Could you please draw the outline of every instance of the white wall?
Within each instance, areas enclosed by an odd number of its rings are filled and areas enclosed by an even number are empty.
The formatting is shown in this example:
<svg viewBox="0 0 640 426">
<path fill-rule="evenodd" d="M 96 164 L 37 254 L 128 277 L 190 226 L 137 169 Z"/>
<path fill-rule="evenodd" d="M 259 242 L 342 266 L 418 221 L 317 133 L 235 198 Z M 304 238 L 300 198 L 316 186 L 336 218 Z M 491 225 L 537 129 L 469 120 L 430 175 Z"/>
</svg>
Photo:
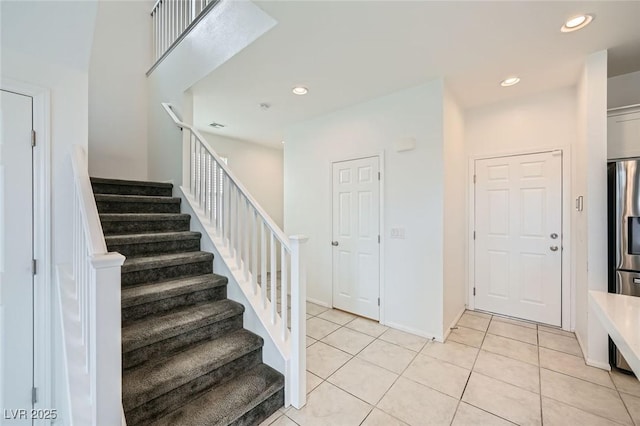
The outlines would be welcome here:
<svg viewBox="0 0 640 426">
<path fill-rule="evenodd" d="M 578 87 L 578 141 L 575 156 L 573 197 L 584 196 L 584 212 L 574 212 L 575 234 L 574 243 L 575 251 L 574 276 L 576 288 L 576 333 L 586 360 L 589 365 L 608 368 L 608 342 L 606 333 L 589 307 L 588 298 L 588 290 L 607 291 L 607 179 L 606 175 L 607 149 L 607 51 L 602 51 L 589 55 L 586 59 Z"/>
<path fill-rule="evenodd" d="M 588 301 L 588 279 L 587 270 L 588 240 L 587 210 L 578 211 L 574 208 L 572 212 L 572 223 L 574 231 L 572 235 L 572 279 L 575 290 L 575 333 L 582 348 L 585 360 L 587 356 L 587 348 L 586 344 L 588 339 L 587 323 Z M 585 197 L 588 191 L 587 185 L 588 165 L 588 151 L 586 134 L 587 124 L 588 88 L 587 70 L 584 66 L 577 87 L 577 103 L 576 107 L 577 117 L 577 137 L 575 148 L 572 152 L 572 197 L 575 201 L 580 196 Z"/>
<path fill-rule="evenodd" d="M 499 155 L 569 146 L 576 141 L 576 103 L 574 86 L 561 89 L 476 108 L 465 111 L 465 141 L 468 155 L 477 156 Z"/>
<path fill-rule="evenodd" d="M 218 155 L 228 158 L 228 165 L 233 173 L 239 178 L 242 183 L 280 228 L 283 228 L 283 193 L 284 189 L 283 178 L 283 149 L 274 149 L 264 146 L 236 139 L 228 138 L 219 135 L 203 132 L 203 136 Z"/>
<path fill-rule="evenodd" d="M 585 134 L 587 151 L 587 192 L 585 198 L 585 209 L 587 213 L 587 243 L 588 251 L 587 260 L 588 290 L 608 291 L 607 258 L 607 176 L 606 172 L 607 158 L 607 50 L 588 55 L 585 65 L 586 111 L 586 130 Z M 606 333 L 593 312 L 589 308 L 587 318 L 588 331 L 587 352 L 587 363 L 592 365 L 608 367 L 608 342 Z"/>
<path fill-rule="evenodd" d="M 465 309 L 468 271 L 467 248 L 468 225 L 467 215 L 468 177 L 464 135 L 464 117 L 462 111 L 449 91 L 445 89 L 443 101 L 444 121 L 444 207 L 444 225 L 443 246 L 444 254 L 443 299 L 444 303 L 443 320 L 443 335 L 446 336 L 457 321 L 459 314 Z"/>
<path fill-rule="evenodd" d="M 640 71 L 635 72 L 608 78 L 608 88 L 607 107 L 612 108 L 640 104 Z"/>
<path fill-rule="evenodd" d="M 147 121 L 148 97 L 146 72 L 150 66 L 151 58 L 151 34 L 150 1 L 100 1 L 98 8 L 95 33 L 89 73 L 89 170 L 91 176 L 139 180 L 147 180 Z"/>
<path fill-rule="evenodd" d="M 401 91 L 338 111 L 288 128 L 285 135 L 285 227 L 287 234 L 307 234 L 310 238 L 307 244 L 308 298 L 330 305 L 332 301 L 331 198 L 331 162 L 385 153 L 383 178 L 384 192 L 384 221 L 381 232 L 384 243 L 384 292 L 382 303 L 384 322 L 390 326 L 442 339 L 443 221 L 443 117 L 442 106 L 443 84 L 440 79 L 421 86 Z M 395 152 L 394 143 L 404 137 L 416 138 L 416 149 L 404 152 Z M 391 226 L 404 227 L 406 239 L 390 239 Z"/>
</svg>

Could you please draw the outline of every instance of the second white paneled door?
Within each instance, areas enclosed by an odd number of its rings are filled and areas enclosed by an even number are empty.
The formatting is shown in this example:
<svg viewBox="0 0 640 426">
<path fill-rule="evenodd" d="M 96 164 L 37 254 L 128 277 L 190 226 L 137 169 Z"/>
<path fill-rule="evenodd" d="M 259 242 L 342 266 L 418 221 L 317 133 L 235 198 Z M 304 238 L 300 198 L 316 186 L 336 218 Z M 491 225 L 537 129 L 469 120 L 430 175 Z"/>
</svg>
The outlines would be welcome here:
<svg viewBox="0 0 640 426">
<path fill-rule="evenodd" d="M 380 189 L 378 156 L 360 159 L 333 163 L 333 307 L 376 320 L 379 320 L 379 268 L 380 256 L 379 233 L 379 205 Z"/>
<path fill-rule="evenodd" d="M 33 401 L 32 397 L 34 360 L 33 343 L 33 294 L 33 254 L 32 135 L 33 114 L 31 97 L 0 90 L 0 406 L 3 412 L 0 418 L 0 425 L 32 425 L 29 414 Z"/>
<path fill-rule="evenodd" d="M 475 308 L 557 326 L 561 326 L 562 191 L 562 155 L 560 151 L 477 160 L 475 164 L 476 183 L 475 188 Z"/>
</svg>

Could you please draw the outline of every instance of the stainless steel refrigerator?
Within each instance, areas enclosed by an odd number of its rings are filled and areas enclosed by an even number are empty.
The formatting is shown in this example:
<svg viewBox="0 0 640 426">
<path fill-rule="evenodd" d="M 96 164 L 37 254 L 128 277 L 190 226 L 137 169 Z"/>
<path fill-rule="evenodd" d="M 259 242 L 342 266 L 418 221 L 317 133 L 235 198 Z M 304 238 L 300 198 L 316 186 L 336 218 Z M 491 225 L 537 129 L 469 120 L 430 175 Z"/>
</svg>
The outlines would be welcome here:
<svg viewBox="0 0 640 426">
<path fill-rule="evenodd" d="M 640 159 L 631 159 L 608 163 L 608 195 L 609 251 L 609 291 L 632 296 L 640 296 Z M 610 340 L 610 360 L 611 364 L 621 369 L 631 371 L 630 367 Z"/>
</svg>

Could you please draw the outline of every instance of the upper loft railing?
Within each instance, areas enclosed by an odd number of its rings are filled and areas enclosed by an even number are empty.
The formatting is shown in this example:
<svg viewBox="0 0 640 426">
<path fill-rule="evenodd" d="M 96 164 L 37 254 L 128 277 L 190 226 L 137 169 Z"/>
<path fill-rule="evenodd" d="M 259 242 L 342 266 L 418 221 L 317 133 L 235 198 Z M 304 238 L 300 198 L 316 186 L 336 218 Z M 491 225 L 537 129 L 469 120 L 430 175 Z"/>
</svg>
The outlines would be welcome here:
<svg viewBox="0 0 640 426">
<path fill-rule="evenodd" d="M 170 52 L 191 30 L 204 15 L 221 0 L 157 0 L 151 11 L 152 27 L 152 54 L 153 64 L 147 73 L 148 76 L 153 70 Z"/>
<path fill-rule="evenodd" d="M 69 411 L 68 425 L 122 425 L 121 384 L 121 351 L 120 270 L 125 258 L 118 253 L 108 253 L 88 173 L 87 153 L 77 144 L 71 154 L 74 183 L 73 192 L 72 264 L 58 266 L 57 293 L 63 345 L 63 375 L 66 381 L 66 395 L 60 395 Z"/>
<path fill-rule="evenodd" d="M 285 400 L 300 409 L 306 402 L 306 287 L 303 266 L 302 245 L 308 238 L 301 236 L 288 237 L 269 216 L 196 129 L 180 120 L 173 111 L 170 104 L 162 103 L 163 107 L 174 122 L 183 132 L 183 152 L 185 153 L 182 190 L 197 216 L 268 333 L 285 360 Z"/>
</svg>

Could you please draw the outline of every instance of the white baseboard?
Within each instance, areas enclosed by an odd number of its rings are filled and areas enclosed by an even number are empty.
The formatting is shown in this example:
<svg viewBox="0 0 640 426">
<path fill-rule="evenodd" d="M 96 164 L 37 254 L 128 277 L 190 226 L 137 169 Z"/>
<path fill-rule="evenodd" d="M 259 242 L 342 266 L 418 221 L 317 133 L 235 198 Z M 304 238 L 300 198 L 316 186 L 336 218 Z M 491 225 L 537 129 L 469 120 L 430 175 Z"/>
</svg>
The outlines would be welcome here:
<svg viewBox="0 0 640 426">
<path fill-rule="evenodd" d="M 307 301 L 315 304 L 318 305 L 329 308 L 332 308 L 331 304 L 313 298 L 307 297 Z"/>
<path fill-rule="evenodd" d="M 582 351 L 583 359 L 585 359 L 585 363 L 588 358 L 587 353 L 587 349 L 585 345 L 584 345 L 580 336 L 579 333 L 575 332 L 575 335 L 581 350 Z"/>
<path fill-rule="evenodd" d="M 434 334 L 432 334 L 419 330 L 399 324 L 391 322 L 387 322 L 383 325 L 389 326 L 388 327 L 409 333 L 422 337 L 429 339 L 429 340 L 434 339 L 437 341 L 441 342 L 440 338 Z"/>
<path fill-rule="evenodd" d="M 587 358 L 586 360 L 586 364 L 593 367 L 608 371 L 611 371 L 611 367 L 608 363 L 604 363 L 599 361 L 595 361 L 591 359 Z"/>
<path fill-rule="evenodd" d="M 466 310 L 466 307 L 463 307 L 459 313 L 456 316 L 450 325 L 444 331 L 444 333 L 442 342 L 446 341 L 446 340 L 451 332 L 451 330 L 458 322 Z"/>
<path fill-rule="evenodd" d="M 585 363 L 590 366 L 608 371 L 611 371 L 611 367 L 609 363 L 597 361 L 589 358 L 587 354 L 587 349 L 582 340 L 581 339 L 579 334 L 574 332 L 575 335 L 582 352 Z"/>
</svg>

